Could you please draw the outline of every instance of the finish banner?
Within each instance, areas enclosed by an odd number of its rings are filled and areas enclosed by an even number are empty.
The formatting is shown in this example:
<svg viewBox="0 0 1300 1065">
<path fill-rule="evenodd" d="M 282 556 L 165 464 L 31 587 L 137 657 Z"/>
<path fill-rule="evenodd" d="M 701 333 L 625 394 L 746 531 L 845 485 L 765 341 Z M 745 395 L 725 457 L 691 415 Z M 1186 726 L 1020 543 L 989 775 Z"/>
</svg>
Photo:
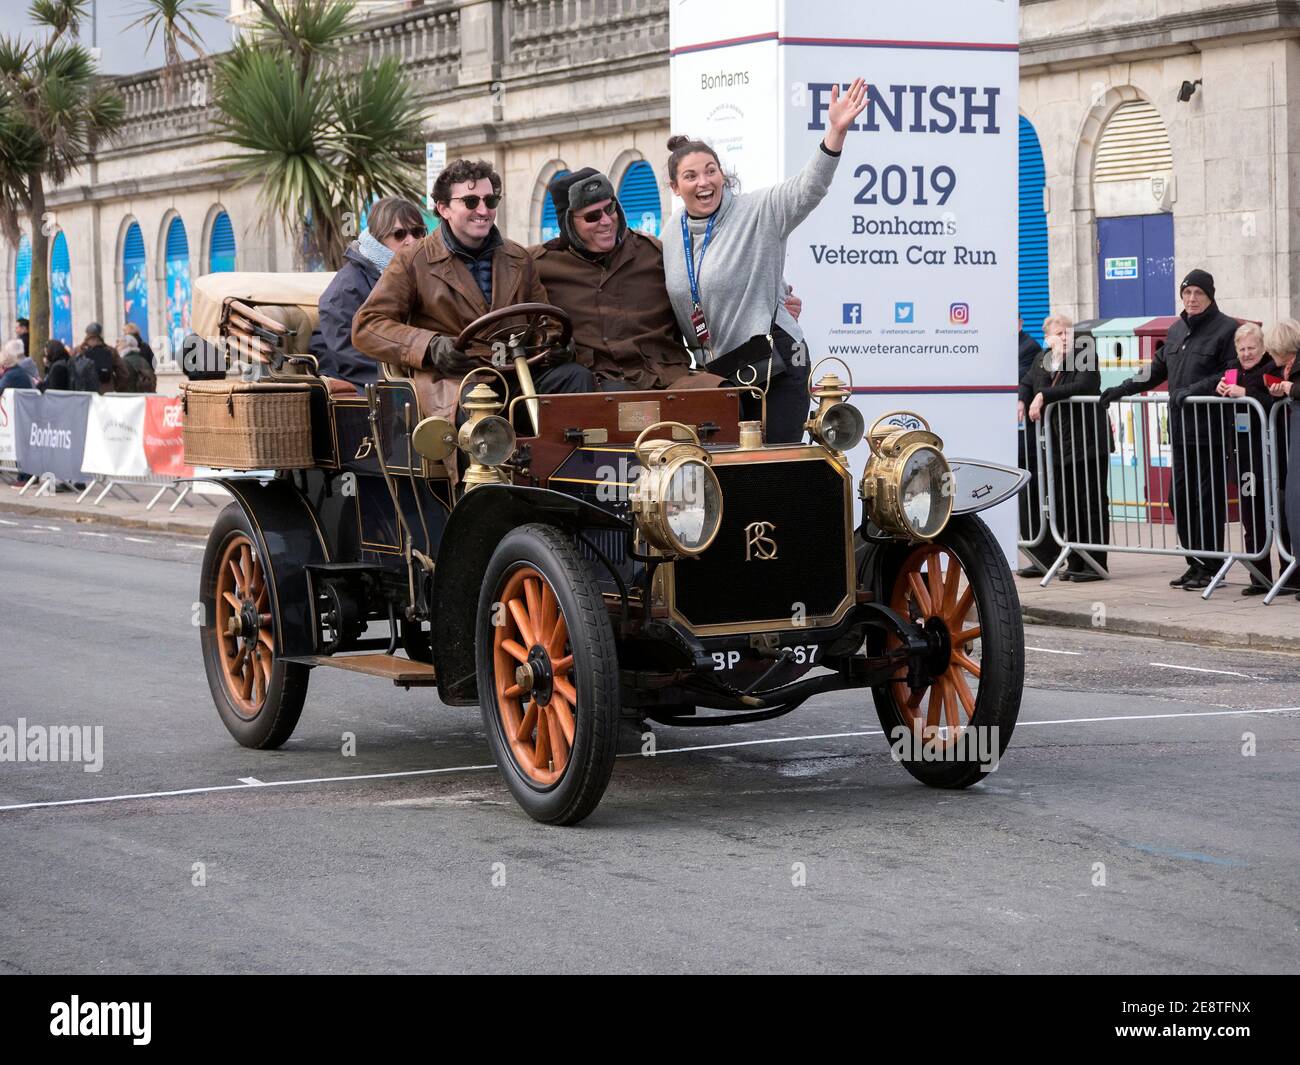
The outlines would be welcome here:
<svg viewBox="0 0 1300 1065">
<path fill-rule="evenodd" d="M 183 414 L 181 397 L 146 396 L 145 401 L 143 447 L 149 470 L 155 475 L 180 478 L 193 477 L 193 469 L 183 462 Z"/>
<path fill-rule="evenodd" d="M 782 4 L 772 0 L 680 0 L 671 7 L 672 128 L 716 145 L 724 169 L 737 175 L 743 195 L 798 175 L 826 136 L 832 90 L 862 76 L 869 86 L 867 107 L 847 134 L 835 178 L 826 198 L 786 239 L 785 277 L 805 302 L 800 324 L 808 341 L 810 363 L 830 355 L 843 359 L 852 372 L 857 403 L 870 423 L 881 414 L 901 409 L 917 412 L 944 440 L 946 453 L 1016 466 L 1018 206 L 1018 7 L 1013 4 L 974 4 L 966 0 L 914 0 L 907 4 Z M 1016 507 L 1012 500 L 985 514 L 1011 558 L 1016 550 Z M 682 254 L 679 236 L 665 235 L 665 255 Z M 865 448 L 850 457 L 856 472 L 866 462 Z"/>
<path fill-rule="evenodd" d="M 14 393 L 16 404 L 15 435 L 16 460 L 20 469 L 33 474 L 51 474 L 61 481 L 74 482 L 89 479 L 82 476 L 82 464 L 91 394 L 72 392 L 51 392 L 44 394 L 28 389 Z"/>
<path fill-rule="evenodd" d="M 86 440 L 82 469 L 88 473 L 111 476 L 143 477 L 149 474 L 143 443 L 146 397 L 109 394 L 92 398 L 87 421 Z"/>
</svg>

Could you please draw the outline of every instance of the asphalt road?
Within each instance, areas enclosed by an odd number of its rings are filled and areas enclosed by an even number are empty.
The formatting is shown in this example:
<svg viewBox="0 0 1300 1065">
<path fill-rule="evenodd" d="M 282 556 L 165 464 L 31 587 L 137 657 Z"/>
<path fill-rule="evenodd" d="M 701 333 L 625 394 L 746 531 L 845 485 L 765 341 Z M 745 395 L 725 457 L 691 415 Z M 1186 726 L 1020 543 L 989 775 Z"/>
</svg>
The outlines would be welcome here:
<svg viewBox="0 0 1300 1065">
<path fill-rule="evenodd" d="M 538 826 L 519 812 L 489 761 L 478 712 L 442 707 L 430 691 L 403 692 L 377 680 L 317 669 L 298 731 L 280 752 L 244 751 L 227 734 L 210 703 L 192 620 L 200 550 L 193 541 L 2 516 L 0 523 L 0 724 L 103 725 L 103 767 L 93 774 L 74 764 L 0 764 L 0 972 L 631 971 L 1294 972 L 1300 969 L 1300 658 L 1062 629 L 1030 628 L 1027 687 L 1019 727 L 996 773 L 964 793 L 929 791 L 892 762 L 873 711 L 861 692 L 820 698 L 788 718 L 740 729 L 657 729 L 655 758 L 630 745 L 596 814 L 573 830 Z M 343 733 L 356 734 L 356 756 L 341 754 Z"/>
</svg>

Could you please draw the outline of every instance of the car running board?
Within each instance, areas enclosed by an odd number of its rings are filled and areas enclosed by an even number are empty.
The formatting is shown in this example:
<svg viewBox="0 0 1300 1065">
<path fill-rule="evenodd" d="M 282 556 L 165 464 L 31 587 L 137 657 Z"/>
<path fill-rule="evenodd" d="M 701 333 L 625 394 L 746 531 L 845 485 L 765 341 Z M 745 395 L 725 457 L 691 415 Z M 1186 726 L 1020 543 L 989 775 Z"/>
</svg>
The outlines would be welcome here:
<svg viewBox="0 0 1300 1065">
<path fill-rule="evenodd" d="M 437 685 L 434 666 L 394 655 L 374 653 L 330 656 L 316 655 L 285 657 L 285 661 L 311 666 L 323 666 L 337 668 L 392 680 L 394 684 L 406 687 L 429 687 Z"/>
</svg>

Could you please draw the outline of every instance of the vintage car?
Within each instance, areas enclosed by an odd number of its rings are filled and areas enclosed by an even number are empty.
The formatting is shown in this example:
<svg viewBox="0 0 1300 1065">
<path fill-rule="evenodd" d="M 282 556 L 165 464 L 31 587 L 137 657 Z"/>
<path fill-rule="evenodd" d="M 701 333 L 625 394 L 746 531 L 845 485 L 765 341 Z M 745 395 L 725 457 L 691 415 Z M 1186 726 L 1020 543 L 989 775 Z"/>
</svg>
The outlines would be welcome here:
<svg viewBox="0 0 1300 1065">
<path fill-rule="evenodd" d="M 412 382 L 391 372 L 364 393 L 320 376 L 308 349 L 317 296 L 331 275 L 222 274 L 196 281 L 195 332 L 220 338 L 226 352 L 192 338 L 188 350 L 235 363 L 231 376 L 186 387 L 186 455 L 233 495 L 212 529 L 202 567 L 202 654 L 218 714 L 239 743 L 256 749 L 281 746 L 298 723 L 313 668 L 344 668 L 409 688 L 434 687 L 447 706 L 481 706 L 485 731 L 505 782 L 526 813 L 543 822 L 572 825 L 594 811 L 611 777 L 622 723 L 712 726 L 774 719 L 829 691 L 868 688 L 886 734 L 925 742 L 897 744 L 893 754 L 920 782 L 940 788 L 968 787 L 990 767 L 963 738 L 982 728 L 1002 754 L 1017 720 L 1023 681 L 1023 626 L 1005 553 L 977 514 L 1023 487 L 1023 470 L 944 457 L 941 438 L 915 413 L 897 412 L 867 427 L 839 373 L 812 370 L 806 444 L 764 445 L 762 421 L 741 420 L 741 395 L 765 385 L 569 395 L 535 395 L 529 366 L 570 336 L 569 319 L 556 307 L 530 303 L 490 313 L 467 327 L 457 344 L 485 360 L 468 378 L 455 422 L 421 416 Z M 856 471 L 847 456 L 866 436 L 870 454 Z"/>
</svg>

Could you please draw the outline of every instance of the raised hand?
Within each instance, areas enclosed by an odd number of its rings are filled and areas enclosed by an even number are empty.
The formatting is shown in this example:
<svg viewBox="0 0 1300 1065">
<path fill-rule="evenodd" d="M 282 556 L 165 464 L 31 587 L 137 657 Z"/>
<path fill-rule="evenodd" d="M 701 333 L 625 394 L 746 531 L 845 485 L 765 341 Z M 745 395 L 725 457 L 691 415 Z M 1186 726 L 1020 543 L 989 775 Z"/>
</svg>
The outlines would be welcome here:
<svg viewBox="0 0 1300 1065">
<path fill-rule="evenodd" d="M 859 77 L 854 79 L 848 90 L 841 95 L 839 84 L 832 88 L 828 113 L 829 131 L 825 138 L 826 147 L 832 151 L 839 152 L 842 148 L 845 135 L 867 105 L 867 84 L 863 78 Z"/>
</svg>

